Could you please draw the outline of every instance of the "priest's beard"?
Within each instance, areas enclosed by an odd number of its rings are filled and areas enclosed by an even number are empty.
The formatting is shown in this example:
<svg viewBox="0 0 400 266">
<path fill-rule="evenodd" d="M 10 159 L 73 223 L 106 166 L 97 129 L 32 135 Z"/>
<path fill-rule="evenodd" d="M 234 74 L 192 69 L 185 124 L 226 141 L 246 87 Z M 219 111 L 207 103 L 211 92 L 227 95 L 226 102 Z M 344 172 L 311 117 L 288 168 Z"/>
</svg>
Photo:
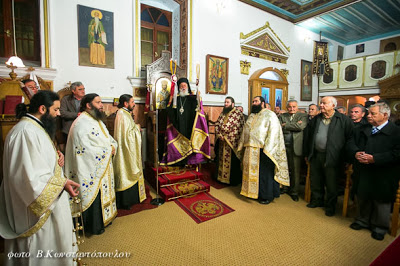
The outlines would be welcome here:
<svg viewBox="0 0 400 266">
<path fill-rule="evenodd" d="M 230 112 L 233 108 L 232 104 L 231 106 L 227 107 L 224 107 L 223 110 L 223 114 L 226 114 Z"/>
<path fill-rule="evenodd" d="M 252 105 L 251 112 L 251 113 L 255 113 L 255 114 L 260 112 L 262 109 L 261 104 L 259 105 Z"/>
<path fill-rule="evenodd" d="M 189 95 L 188 91 L 180 91 L 179 94 L 179 96 L 184 97 Z"/>
<path fill-rule="evenodd" d="M 42 123 L 45 130 L 48 134 L 52 140 L 54 140 L 56 131 L 56 118 L 54 118 L 50 115 L 48 111 L 46 113 L 41 116 L 40 120 Z"/>
<path fill-rule="evenodd" d="M 104 121 L 106 117 L 105 113 L 99 109 L 95 107 L 91 104 L 90 103 L 91 109 L 92 110 L 87 109 L 86 112 L 87 112 L 95 119 L 99 121 Z"/>
</svg>

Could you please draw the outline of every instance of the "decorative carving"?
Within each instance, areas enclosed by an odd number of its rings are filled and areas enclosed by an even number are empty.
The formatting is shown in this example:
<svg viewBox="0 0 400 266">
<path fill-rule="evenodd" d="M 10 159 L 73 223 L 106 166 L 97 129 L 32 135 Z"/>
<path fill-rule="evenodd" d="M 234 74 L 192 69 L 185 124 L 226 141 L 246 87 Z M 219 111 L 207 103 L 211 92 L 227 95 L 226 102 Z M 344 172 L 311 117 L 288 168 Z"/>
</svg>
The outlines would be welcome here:
<svg viewBox="0 0 400 266">
<path fill-rule="evenodd" d="M 188 50 L 187 46 L 188 34 L 188 0 L 173 0 L 176 2 L 180 5 L 180 57 L 180 67 L 186 71 L 187 66 Z"/>
<path fill-rule="evenodd" d="M 251 62 L 247 62 L 247 60 L 243 61 L 241 59 L 240 64 L 240 68 L 241 74 L 242 74 L 248 75 L 249 74 L 249 70 L 251 66 Z"/>
<path fill-rule="evenodd" d="M 280 69 L 280 71 L 281 71 L 284 76 L 285 74 L 286 79 L 287 78 L 289 74 L 289 70 L 285 69 Z"/>
<path fill-rule="evenodd" d="M 286 63 L 289 56 L 290 48 L 286 46 L 271 28 L 267 21 L 265 25 L 247 34 L 240 33 L 241 45 L 241 54 L 268 60 L 281 63 Z"/>
</svg>

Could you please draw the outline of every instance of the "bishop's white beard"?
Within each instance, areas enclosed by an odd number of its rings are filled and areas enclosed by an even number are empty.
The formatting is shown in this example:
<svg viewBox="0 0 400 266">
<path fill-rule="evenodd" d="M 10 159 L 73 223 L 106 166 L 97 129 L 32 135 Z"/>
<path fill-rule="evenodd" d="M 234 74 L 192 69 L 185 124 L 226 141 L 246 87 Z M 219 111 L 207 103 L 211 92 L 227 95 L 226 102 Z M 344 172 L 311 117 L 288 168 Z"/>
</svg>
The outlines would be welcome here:
<svg viewBox="0 0 400 266">
<path fill-rule="evenodd" d="M 179 96 L 184 97 L 189 95 L 188 91 L 180 91 L 179 94 Z"/>
</svg>

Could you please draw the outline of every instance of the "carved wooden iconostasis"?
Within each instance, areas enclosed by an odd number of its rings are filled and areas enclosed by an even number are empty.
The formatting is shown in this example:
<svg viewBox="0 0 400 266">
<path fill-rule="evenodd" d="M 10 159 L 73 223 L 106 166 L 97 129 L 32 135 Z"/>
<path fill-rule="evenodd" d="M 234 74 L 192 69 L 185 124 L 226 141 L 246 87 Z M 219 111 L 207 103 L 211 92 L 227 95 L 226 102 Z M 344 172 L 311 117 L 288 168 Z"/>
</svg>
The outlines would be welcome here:
<svg viewBox="0 0 400 266">
<path fill-rule="evenodd" d="M 171 84 L 171 72 L 174 71 L 177 78 L 186 77 L 186 71 L 170 61 L 171 57 L 171 52 L 163 50 L 160 58 L 147 66 L 147 86 L 151 96 L 150 111 L 149 111 L 146 119 L 147 143 L 147 157 L 145 160 L 154 164 L 157 160 L 161 160 L 164 150 L 164 144 L 165 132 L 167 124 L 167 120 L 166 105 L 165 101 L 169 101 L 169 95 Z M 157 156 L 157 146 L 158 148 L 158 159 Z M 166 95 L 163 95 L 165 91 Z"/>
</svg>

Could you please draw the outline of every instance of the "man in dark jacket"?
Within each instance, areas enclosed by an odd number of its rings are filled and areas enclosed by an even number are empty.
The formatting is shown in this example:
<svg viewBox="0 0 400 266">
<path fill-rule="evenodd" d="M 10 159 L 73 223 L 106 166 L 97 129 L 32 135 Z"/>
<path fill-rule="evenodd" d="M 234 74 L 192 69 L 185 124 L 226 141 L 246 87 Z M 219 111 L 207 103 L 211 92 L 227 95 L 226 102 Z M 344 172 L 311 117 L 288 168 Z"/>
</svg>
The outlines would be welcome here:
<svg viewBox="0 0 400 266">
<path fill-rule="evenodd" d="M 324 206 L 325 185 L 327 193 L 327 200 L 325 206 L 325 214 L 332 217 L 335 213 L 338 191 L 338 180 L 342 166 L 345 153 L 345 144 L 350 141 L 353 131 L 353 123 L 350 118 L 334 110 L 337 104 L 335 97 L 328 96 L 321 99 L 320 107 L 321 113 L 313 118 L 309 123 L 305 139 L 305 149 L 304 153 L 311 165 L 311 201 L 306 207 L 313 208 Z"/>
<path fill-rule="evenodd" d="M 390 219 L 390 208 L 395 196 L 398 185 L 400 169 L 400 128 L 388 120 L 390 116 L 390 107 L 385 103 L 377 103 L 369 108 L 368 120 L 369 124 L 361 127 L 355 130 L 354 136 L 349 144 L 350 155 L 355 158 L 354 169 L 358 176 L 354 185 L 358 201 L 359 215 L 350 227 L 355 230 L 367 228 L 372 231 L 371 237 L 377 240 L 382 240 L 389 227 Z"/>
<path fill-rule="evenodd" d="M 350 117 L 354 124 L 354 128 L 357 128 L 362 126 L 366 124 L 368 124 L 368 122 L 365 116 L 366 112 L 366 108 L 363 106 L 359 104 L 356 104 L 352 106 L 350 110 Z"/>
<path fill-rule="evenodd" d="M 60 111 L 60 115 L 62 120 L 62 132 L 64 136 L 66 142 L 69 131 L 72 124 L 74 120 L 78 117 L 81 99 L 85 96 L 85 88 L 82 83 L 78 81 L 71 84 L 70 88 L 72 92 L 72 94 L 65 97 L 61 99 Z"/>
</svg>

